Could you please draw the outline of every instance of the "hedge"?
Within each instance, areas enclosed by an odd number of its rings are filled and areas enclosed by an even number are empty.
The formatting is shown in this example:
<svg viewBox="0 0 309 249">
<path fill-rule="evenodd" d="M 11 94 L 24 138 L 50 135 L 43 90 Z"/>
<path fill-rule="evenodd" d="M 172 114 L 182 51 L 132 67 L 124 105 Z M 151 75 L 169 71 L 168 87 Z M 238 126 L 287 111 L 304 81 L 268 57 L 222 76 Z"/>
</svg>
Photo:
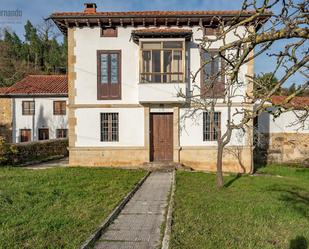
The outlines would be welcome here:
<svg viewBox="0 0 309 249">
<path fill-rule="evenodd" d="M 68 139 L 51 139 L 53 140 L 48 140 L 31 142 L 11 144 L 9 144 L 9 148 L 11 148 L 7 151 L 6 160 L 1 164 L 12 165 L 19 165 L 28 163 L 36 161 L 46 160 L 51 158 L 68 156 L 68 149 L 67 151 L 68 143 Z"/>
</svg>

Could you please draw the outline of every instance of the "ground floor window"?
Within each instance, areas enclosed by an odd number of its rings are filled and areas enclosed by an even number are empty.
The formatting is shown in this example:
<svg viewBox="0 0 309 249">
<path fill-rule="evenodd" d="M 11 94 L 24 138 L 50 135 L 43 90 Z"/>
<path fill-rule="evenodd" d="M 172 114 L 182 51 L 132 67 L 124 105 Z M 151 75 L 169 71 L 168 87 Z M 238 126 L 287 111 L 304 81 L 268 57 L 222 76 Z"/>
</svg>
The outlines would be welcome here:
<svg viewBox="0 0 309 249">
<path fill-rule="evenodd" d="M 213 115 L 213 121 L 209 112 L 204 112 L 203 115 L 203 141 L 215 141 L 217 140 L 221 133 L 221 113 L 219 112 L 214 112 Z M 216 128 L 217 126 L 217 130 Z"/>
<path fill-rule="evenodd" d="M 20 142 L 27 142 L 31 141 L 31 129 L 21 129 L 20 132 Z"/>
<path fill-rule="evenodd" d="M 49 138 L 49 129 L 47 128 L 42 128 L 38 129 L 38 136 L 39 140 L 48 140 Z"/>
<path fill-rule="evenodd" d="M 66 138 L 67 136 L 67 129 L 57 129 L 56 132 L 56 138 Z"/>
<path fill-rule="evenodd" d="M 118 113 L 101 113 L 101 141 L 108 142 L 115 141 L 119 141 L 119 122 Z"/>
</svg>

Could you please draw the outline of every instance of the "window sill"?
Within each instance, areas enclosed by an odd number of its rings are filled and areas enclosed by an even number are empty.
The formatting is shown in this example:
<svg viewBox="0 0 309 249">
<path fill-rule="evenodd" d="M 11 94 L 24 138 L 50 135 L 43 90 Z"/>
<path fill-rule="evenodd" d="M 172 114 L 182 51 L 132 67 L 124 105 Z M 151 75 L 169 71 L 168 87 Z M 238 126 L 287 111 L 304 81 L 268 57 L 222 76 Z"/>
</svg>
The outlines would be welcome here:
<svg viewBox="0 0 309 249">
<path fill-rule="evenodd" d="M 142 85 L 145 84 L 186 84 L 186 82 L 141 82 L 137 83 Z"/>
</svg>

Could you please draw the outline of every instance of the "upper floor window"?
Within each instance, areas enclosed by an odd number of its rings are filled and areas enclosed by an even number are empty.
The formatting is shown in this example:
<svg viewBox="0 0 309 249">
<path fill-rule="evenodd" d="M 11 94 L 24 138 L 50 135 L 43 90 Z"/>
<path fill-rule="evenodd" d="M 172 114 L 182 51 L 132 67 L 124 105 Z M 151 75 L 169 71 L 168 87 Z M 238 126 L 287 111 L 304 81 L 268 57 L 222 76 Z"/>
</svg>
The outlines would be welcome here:
<svg viewBox="0 0 309 249">
<path fill-rule="evenodd" d="M 221 133 L 221 113 L 219 112 L 214 112 L 212 118 L 211 115 L 209 112 L 204 112 L 203 115 L 203 141 L 216 141 L 220 135 Z"/>
<path fill-rule="evenodd" d="M 201 61 L 202 68 L 201 77 L 201 95 L 207 97 L 223 97 L 224 95 L 224 87 L 225 89 L 224 82 L 225 77 L 224 70 L 224 63 L 223 59 L 219 56 L 218 51 L 214 50 L 204 50 L 203 52 L 202 50 Z"/>
<path fill-rule="evenodd" d="M 98 72 L 97 83 L 97 96 L 99 100 L 110 99 L 121 99 L 121 50 L 98 50 L 97 53 Z"/>
<path fill-rule="evenodd" d="M 34 115 L 35 113 L 35 102 L 33 101 L 22 101 L 22 115 Z"/>
<path fill-rule="evenodd" d="M 205 27 L 204 31 L 205 35 L 217 35 L 219 32 L 219 28 L 217 27 Z"/>
<path fill-rule="evenodd" d="M 54 101 L 53 104 L 53 111 L 54 115 L 66 115 L 66 101 Z"/>
<path fill-rule="evenodd" d="M 117 37 L 117 27 L 102 27 L 101 30 L 101 37 Z"/>
<path fill-rule="evenodd" d="M 184 59 L 184 50 L 185 48 L 184 41 L 163 41 L 159 42 L 141 42 L 141 56 L 142 56 L 140 72 L 140 83 L 163 83 L 184 82 L 184 66 L 185 68 Z"/>
</svg>

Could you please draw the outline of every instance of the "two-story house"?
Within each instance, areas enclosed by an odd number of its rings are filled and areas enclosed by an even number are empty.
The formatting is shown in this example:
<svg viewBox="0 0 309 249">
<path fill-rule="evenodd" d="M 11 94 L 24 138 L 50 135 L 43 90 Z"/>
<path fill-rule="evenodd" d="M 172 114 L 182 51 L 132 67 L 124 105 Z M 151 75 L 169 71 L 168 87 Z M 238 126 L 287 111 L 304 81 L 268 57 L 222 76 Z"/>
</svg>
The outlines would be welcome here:
<svg viewBox="0 0 309 249">
<path fill-rule="evenodd" d="M 96 4 L 88 3 L 83 12 L 63 12 L 53 13 L 50 17 L 67 37 L 68 45 L 69 123 L 69 145 L 70 155 L 69 160 L 71 165 L 104 166 L 137 166 L 149 162 L 170 162 L 181 163 L 196 169 L 215 170 L 217 149 L 216 144 L 217 135 L 207 113 L 202 112 L 193 119 L 185 118 L 190 105 L 186 99 L 178 96 L 179 92 L 191 94 L 194 84 L 201 84 L 203 76 L 199 74 L 196 79 L 197 83 L 193 83 L 190 73 L 198 71 L 201 66 L 201 57 L 215 52 L 220 44 L 216 44 L 210 51 L 201 51 L 199 44 L 204 35 L 215 35 L 216 26 L 212 21 L 214 15 L 226 20 L 240 13 L 239 11 L 153 11 L 119 12 L 97 12 Z M 252 137 L 249 133 L 240 139 L 235 132 L 228 147 L 241 148 L 242 163 L 231 154 L 225 153 L 224 160 L 224 171 L 242 171 L 241 165 L 245 167 L 248 172 L 252 165 Z M 226 130 L 227 108 L 222 100 L 216 107 L 215 120 L 222 130 Z M 253 88 L 248 82 L 248 87 L 239 90 L 242 97 L 235 98 L 233 109 L 243 105 L 245 94 Z M 241 68 L 243 75 L 253 75 L 253 65 L 251 62 Z M 220 70 L 220 60 L 215 60 L 212 66 L 204 69 L 216 72 Z M 246 11 L 239 19 L 253 15 L 254 12 Z M 230 40 L 237 39 L 237 35 L 230 33 Z M 239 27 L 237 32 L 243 32 L 246 27 Z"/>
<path fill-rule="evenodd" d="M 67 75 L 29 75 L 16 83 L 12 86 L 7 88 L 0 93 L 0 100 L 6 100 L 7 106 L 6 116 L 11 120 L 11 141 L 15 143 L 22 142 L 26 142 L 51 139 L 67 137 L 68 133 L 67 103 L 68 95 L 68 90 Z"/>
</svg>

